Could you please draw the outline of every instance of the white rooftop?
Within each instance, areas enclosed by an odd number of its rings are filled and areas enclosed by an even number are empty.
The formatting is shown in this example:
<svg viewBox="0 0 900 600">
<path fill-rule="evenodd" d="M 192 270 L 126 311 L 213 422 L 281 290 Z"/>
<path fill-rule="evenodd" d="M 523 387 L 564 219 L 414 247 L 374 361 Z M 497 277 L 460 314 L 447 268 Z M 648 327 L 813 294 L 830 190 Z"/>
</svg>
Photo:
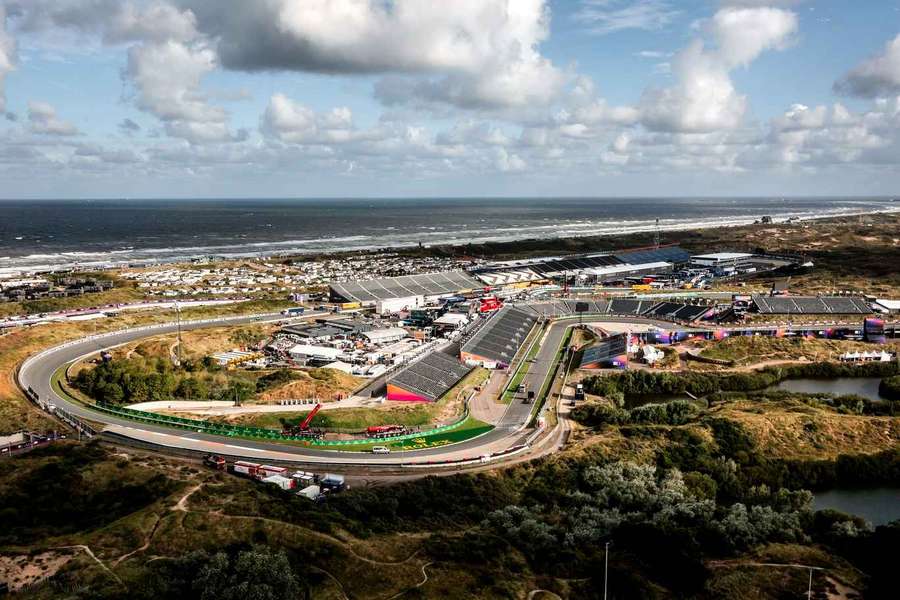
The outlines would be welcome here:
<svg viewBox="0 0 900 600">
<path fill-rule="evenodd" d="M 601 276 L 622 273 L 626 273 L 641 270 L 655 270 L 664 269 L 672 266 L 672 264 L 667 262 L 653 262 L 649 263 L 613 265 L 583 269 L 582 273 L 589 275 Z"/>
<path fill-rule="evenodd" d="M 363 333 L 362 335 L 371 341 L 376 341 L 388 339 L 393 339 L 405 337 L 409 334 L 405 329 L 399 328 L 386 328 L 382 329 L 377 329 Z"/>
<path fill-rule="evenodd" d="M 335 348 L 302 344 L 299 344 L 292 347 L 289 351 L 290 354 L 295 355 L 300 355 L 313 357 L 329 359 L 333 360 L 343 353 L 343 351 Z"/>
<path fill-rule="evenodd" d="M 877 299 L 876 302 L 879 305 L 889 310 L 900 310 L 900 300 L 882 299 Z"/>
<path fill-rule="evenodd" d="M 743 258 L 748 258 L 754 255 L 750 253 L 726 252 L 721 252 L 719 253 L 714 253 L 699 255 L 693 255 L 691 259 L 714 260 L 729 260 Z"/>
</svg>

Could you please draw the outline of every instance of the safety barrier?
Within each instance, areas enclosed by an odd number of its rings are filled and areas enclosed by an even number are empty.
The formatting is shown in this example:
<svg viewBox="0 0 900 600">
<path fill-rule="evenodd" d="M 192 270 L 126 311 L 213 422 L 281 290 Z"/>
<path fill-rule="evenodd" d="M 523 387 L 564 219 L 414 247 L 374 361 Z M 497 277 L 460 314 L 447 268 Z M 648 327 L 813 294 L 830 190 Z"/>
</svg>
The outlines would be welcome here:
<svg viewBox="0 0 900 600">
<path fill-rule="evenodd" d="M 328 440 L 313 439 L 298 435 L 285 435 L 274 429 L 237 426 L 143 411 L 120 407 L 112 407 L 98 404 L 91 407 L 108 415 L 144 423 L 153 424 L 221 436 L 278 441 L 299 441 L 311 446 L 326 447 L 348 446 L 373 443 L 390 443 L 430 436 L 455 430 L 465 422 L 469 415 L 467 408 L 457 421 L 427 431 L 374 439 Z"/>
</svg>

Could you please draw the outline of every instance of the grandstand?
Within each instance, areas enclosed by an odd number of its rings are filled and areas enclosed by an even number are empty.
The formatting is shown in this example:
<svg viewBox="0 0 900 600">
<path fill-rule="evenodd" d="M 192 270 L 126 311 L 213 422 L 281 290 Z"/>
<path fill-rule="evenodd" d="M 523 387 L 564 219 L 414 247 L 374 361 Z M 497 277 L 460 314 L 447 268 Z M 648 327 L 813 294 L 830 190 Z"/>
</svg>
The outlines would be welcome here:
<svg viewBox="0 0 900 600">
<path fill-rule="evenodd" d="M 398 401 L 412 401 L 425 402 L 438 400 L 452 388 L 470 372 L 473 368 L 462 364 L 454 357 L 440 351 L 430 353 L 420 360 L 413 363 L 388 379 L 387 384 L 387 399 Z"/>
<path fill-rule="evenodd" d="M 583 353 L 580 368 L 587 369 L 595 369 L 612 366 L 618 367 L 625 366 L 627 362 L 627 334 L 618 334 L 600 341 L 586 349 Z"/>
<path fill-rule="evenodd" d="M 685 321 L 693 321 L 699 319 L 707 314 L 711 310 L 711 306 L 702 306 L 688 305 L 672 302 L 660 302 L 642 313 L 645 317 L 661 318 Z"/>
<path fill-rule="evenodd" d="M 583 303 L 587 305 L 586 315 L 638 316 L 691 322 L 702 318 L 714 308 L 710 306 L 698 306 L 672 302 L 658 302 L 653 300 L 630 298 L 616 298 L 612 299 L 584 300 L 563 299 L 532 303 L 519 306 L 518 308 L 535 316 L 555 318 L 578 315 L 575 309 L 576 303 Z"/>
<path fill-rule="evenodd" d="M 482 288 L 483 284 L 462 270 L 436 273 L 412 275 L 352 282 L 334 283 L 330 285 L 331 299 L 335 301 L 356 301 L 369 304 L 382 300 L 419 296 L 423 296 L 427 299 L 463 293 Z"/>
<path fill-rule="evenodd" d="M 653 300 L 642 300 L 630 298 L 615 298 L 610 301 L 609 310 L 609 314 L 620 315 L 640 315 L 655 305 L 657 302 Z"/>
<path fill-rule="evenodd" d="M 755 295 L 751 297 L 759 313 L 766 314 L 808 314 L 812 315 L 825 314 L 869 314 L 873 312 L 863 299 L 851 297 L 813 297 L 791 296 L 771 296 Z"/>
<path fill-rule="evenodd" d="M 463 345 L 461 349 L 461 356 L 464 361 L 475 363 L 494 362 L 502 366 L 508 366 L 512 361 L 537 321 L 536 315 L 531 311 L 527 311 L 517 307 L 505 307 L 499 311 L 467 341 Z"/>
</svg>

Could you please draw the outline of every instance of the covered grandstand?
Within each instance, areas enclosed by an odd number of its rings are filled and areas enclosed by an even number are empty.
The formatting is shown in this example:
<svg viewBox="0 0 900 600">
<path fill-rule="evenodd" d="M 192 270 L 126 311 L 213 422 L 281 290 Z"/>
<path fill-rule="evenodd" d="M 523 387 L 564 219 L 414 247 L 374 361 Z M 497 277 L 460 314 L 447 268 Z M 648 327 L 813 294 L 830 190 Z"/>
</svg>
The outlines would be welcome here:
<svg viewBox="0 0 900 600">
<path fill-rule="evenodd" d="M 713 309 L 709 306 L 686 305 L 686 304 L 671 302 L 660 302 L 648 310 L 643 312 L 643 316 L 655 318 L 661 318 L 684 321 L 694 321 L 703 317 Z"/>
<path fill-rule="evenodd" d="M 615 298 L 611 299 L 596 299 L 588 300 L 562 299 L 529 303 L 518 307 L 536 316 L 553 318 L 577 315 L 576 305 L 580 303 L 585 305 L 586 310 L 581 314 L 590 315 L 634 316 L 690 322 L 702 319 L 715 308 L 711 306 L 695 305 L 666 301 L 660 302 L 655 300 L 632 298 Z"/>
<path fill-rule="evenodd" d="M 627 351 L 628 343 L 627 334 L 618 334 L 600 341 L 584 350 L 580 364 L 580 368 L 587 369 L 597 369 L 607 367 L 624 367 L 627 363 Z"/>
<path fill-rule="evenodd" d="M 460 355 L 463 361 L 473 364 L 495 363 L 500 366 L 508 366 L 512 361 L 537 321 L 537 316 L 532 312 L 516 307 L 505 307 L 499 311 L 467 341 L 462 346 Z"/>
<path fill-rule="evenodd" d="M 853 297 L 814 297 L 792 296 L 773 296 L 755 295 L 751 297 L 759 313 L 764 314 L 782 314 L 786 315 L 801 314 L 817 315 L 822 314 L 869 314 L 873 312 L 864 299 Z"/>
<path fill-rule="evenodd" d="M 420 296 L 430 299 L 463 293 L 482 288 L 483 284 L 463 271 L 444 272 L 414 275 L 330 284 L 331 299 L 335 301 L 356 301 L 369 304 L 382 300 Z"/>
<path fill-rule="evenodd" d="M 387 380 L 387 399 L 397 401 L 430 402 L 438 400 L 451 389 L 471 371 L 472 367 L 462 364 L 454 357 L 439 351 L 430 353 L 420 360 L 408 366 Z"/>
</svg>

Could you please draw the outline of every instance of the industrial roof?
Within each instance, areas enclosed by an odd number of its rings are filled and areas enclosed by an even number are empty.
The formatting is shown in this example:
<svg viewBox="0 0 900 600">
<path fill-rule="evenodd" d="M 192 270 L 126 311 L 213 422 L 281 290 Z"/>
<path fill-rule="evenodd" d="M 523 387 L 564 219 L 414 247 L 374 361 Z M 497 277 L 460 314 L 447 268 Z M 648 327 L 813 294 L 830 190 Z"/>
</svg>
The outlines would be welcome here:
<svg viewBox="0 0 900 600">
<path fill-rule="evenodd" d="M 332 360 L 344 353 L 341 350 L 329 347 L 299 344 L 292 347 L 289 351 L 290 354 L 295 355 L 301 355 L 319 358 L 332 359 Z"/>
<path fill-rule="evenodd" d="M 472 277 L 464 271 L 450 271 L 437 273 L 410 275 L 388 278 L 339 283 L 334 283 L 329 286 L 333 292 L 348 300 L 366 302 L 416 296 L 437 296 L 455 294 L 466 291 L 483 288 L 483 284 Z"/>
<path fill-rule="evenodd" d="M 881 299 L 877 299 L 876 302 L 879 306 L 891 311 L 900 310 L 900 300 Z"/>
<path fill-rule="evenodd" d="M 612 275 L 620 273 L 628 273 L 636 271 L 653 270 L 659 270 L 671 267 L 671 263 L 659 261 L 655 262 L 636 264 L 624 264 L 598 267 L 586 269 L 583 272 L 584 274 L 597 276 Z"/>
<path fill-rule="evenodd" d="M 690 253 L 683 249 L 677 246 L 670 246 L 650 249 L 626 251 L 620 252 L 614 255 L 620 262 L 634 264 L 656 262 L 685 263 L 689 261 L 691 257 Z"/>
<path fill-rule="evenodd" d="M 390 340 L 408 336 L 408 332 L 404 329 L 400 328 L 385 328 L 381 329 L 376 329 L 361 334 L 372 342 L 377 342 L 390 339 Z"/>
<path fill-rule="evenodd" d="M 743 258 L 748 258 L 754 255 L 750 253 L 728 252 L 721 252 L 717 253 L 714 253 L 698 255 L 693 255 L 691 259 L 716 260 L 729 260 Z"/>
</svg>

